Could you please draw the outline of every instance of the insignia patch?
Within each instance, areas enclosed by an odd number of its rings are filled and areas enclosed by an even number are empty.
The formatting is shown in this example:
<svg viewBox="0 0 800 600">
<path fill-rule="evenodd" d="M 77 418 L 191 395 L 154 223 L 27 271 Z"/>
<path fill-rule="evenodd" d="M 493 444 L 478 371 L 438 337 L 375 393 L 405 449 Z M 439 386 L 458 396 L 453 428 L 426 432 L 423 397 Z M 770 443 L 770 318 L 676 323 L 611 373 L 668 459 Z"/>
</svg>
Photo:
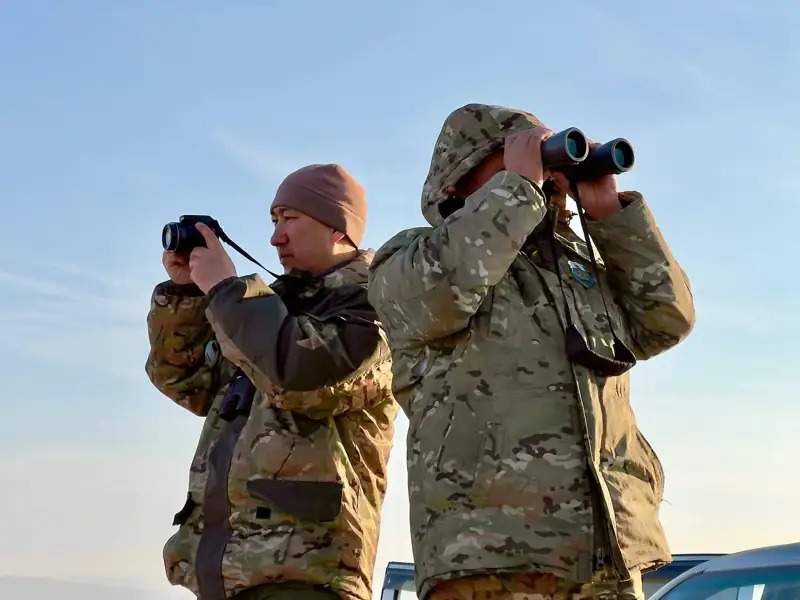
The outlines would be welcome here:
<svg viewBox="0 0 800 600">
<path fill-rule="evenodd" d="M 568 263 L 573 277 L 583 286 L 588 289 L 594 287 L 596 280 L 594 275 L 590 269 L 586 265 L 570 260 Z"/>
</svg>

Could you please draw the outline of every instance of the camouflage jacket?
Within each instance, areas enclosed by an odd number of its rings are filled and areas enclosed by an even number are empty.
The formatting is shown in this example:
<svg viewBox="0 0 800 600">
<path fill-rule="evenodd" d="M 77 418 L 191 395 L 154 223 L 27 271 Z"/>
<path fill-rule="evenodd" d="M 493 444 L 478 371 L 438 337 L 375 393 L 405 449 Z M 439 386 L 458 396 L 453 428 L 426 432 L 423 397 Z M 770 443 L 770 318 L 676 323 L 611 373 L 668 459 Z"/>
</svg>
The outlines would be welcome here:
<svg viewBox="0 0 800 600">
<path fill-rule="evenodd" d="M 344 598 L 369 599 L 382 503 L 386 485 L 386 468 L 397 407 L 391 396 L 390 356 L 372 308 L 368 303 L 366 285 L 370 255 L 365 254 L 319 278 L 282 276 L 270 287 L 257 276 L 231 278 L 218 284 L 208 295 L 166 282 L 156 287 L 148 320 L 151 348 L 146 370 L 154 385 L 178 404 L 206 419 L 191 468 L 187 504 L 175 517 L 180 530 L 165 544 L 164 557 L 169 581 L 190 588 L 204 600 L 221 600 L 258 585 L 281 581 L 303 582 L 330 587 Z"/>
<path fill-rule="evenodd" d="M 502 144 L 503 137 L 538 124 L 533 115 L 499 107 L 469 105 L 450 115 L 437 142 L 422 197 L 423 214 L 432 226 L 400 232 L 379 250 L 371 267 L 370 298 L 386 329 L 393 356 L 394 394 L 410 420 L 407 445 L 412 541 L 421 599 L 437 581 L 490 572 L 546 571 L 580 583 L 589 580 L 604 554 L 624 579 L 633 568 L 649 568 L 669 561 L 670 553 L 657 515 L 664 483 L 660 461 L 638 429 L 629 401 L 629 375 L 604 378 L 568 359 L 565 351 L 566 303 L 579 330 L 592 350 L 610 358 L 612 341 L 601 288 L 617 335 L 640 359 L 649 358 L 679 342 L 693 326 L 693 304 L 687 280 L 667 247 L 643 198 L 634 192 L 620 195 L 626 207 L 607 219 L 590 222 L 590 233 L 605 262 L 594 279 L 585 244 L 567 230 L 554 234 L 564 294 L 554 267 L 529 241 L 549 211 L 541 188 L 513 172 L 502 171 L 464 201 L 464 206 L 443 219 L 439 209 L 451 186 Z"/>
</svg>

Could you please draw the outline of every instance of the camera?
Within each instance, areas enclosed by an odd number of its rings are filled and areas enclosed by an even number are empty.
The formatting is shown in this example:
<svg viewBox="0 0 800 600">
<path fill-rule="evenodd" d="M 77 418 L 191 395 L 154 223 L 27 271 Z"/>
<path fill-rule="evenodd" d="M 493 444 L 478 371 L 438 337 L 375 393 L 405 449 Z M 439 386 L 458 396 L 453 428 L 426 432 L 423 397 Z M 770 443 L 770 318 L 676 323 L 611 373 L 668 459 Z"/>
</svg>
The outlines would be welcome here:
<svg viewBox="0 0 800 600">
<path fill-rule="evenodd" d="M 625 138 L 616 138 L 591 150 L 584 134 L 578 128 L 572 127 L 555 134 L 541 143 L 542 162 L 544 167 L 551 170 L 562 171 L 571 181 L 582 181 L 591 180 L 607 174 L 619 174 L 630 170 L 633 166 L 635 159 L 632 145 Z"/>
<path fill-rule="evenodd" d="M 206 247 L 205 241 L 200 232 L 196 229 L 195 224 L 202 223 L 209 227 L 218 237 L 224 236 L 222 228 L 215 219 L 207 215 L 182 215 L 177 222 L 166 223 L 162 231 L 162 245 L 165 250 L 187 255 L 196 247 Z"/>
</svg>

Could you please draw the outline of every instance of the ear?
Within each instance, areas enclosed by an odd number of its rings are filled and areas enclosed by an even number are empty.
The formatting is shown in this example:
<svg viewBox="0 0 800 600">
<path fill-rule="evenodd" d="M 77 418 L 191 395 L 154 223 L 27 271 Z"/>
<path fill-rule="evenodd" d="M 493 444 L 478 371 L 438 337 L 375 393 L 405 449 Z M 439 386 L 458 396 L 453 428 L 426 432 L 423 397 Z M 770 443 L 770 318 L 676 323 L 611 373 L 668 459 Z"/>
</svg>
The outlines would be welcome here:
<svg viewBox="0 0 800 600">
<path fill-rule="evenodd" d="M 334 243 L 343 243 L 346 238 L 346 234 L 337 230 L 333 229 L 331 238 Z"/>
</svg>

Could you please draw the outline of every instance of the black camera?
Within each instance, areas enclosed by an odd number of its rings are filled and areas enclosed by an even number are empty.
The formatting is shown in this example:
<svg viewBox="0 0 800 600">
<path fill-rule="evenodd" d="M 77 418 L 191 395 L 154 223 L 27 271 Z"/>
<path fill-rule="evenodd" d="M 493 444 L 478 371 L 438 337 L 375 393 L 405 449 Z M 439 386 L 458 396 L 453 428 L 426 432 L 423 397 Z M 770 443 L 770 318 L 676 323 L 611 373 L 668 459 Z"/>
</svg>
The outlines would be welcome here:
<svg viewBox="0 0 800 600">
<path fill-rule="evenodd" d="M 571 127 L 552 136 L 541 143 L 542 164 L 546 169 L 561 171 L 572 181 L 582 181 L 591 180 L 607 174 L 619 174 L 632 169 L 635 159 L 632 145 L 625 138 L 617 138 L 590 150 L 588 142 L 583 134 L 579 129 Z"/>
<path fill-rule="evenodd" d="M 162 245 L 165 250 L 187 255 L 196 247 L 206 247 L 204 238 L 194 225 L 198 223 L 203 223 L 213 231 L 217 237 L 225 237 L 222 228 L 215 219 L 207 215 L 181 215 L 178 222 L 167 223 L 162 230 Z"/>
</svg>

